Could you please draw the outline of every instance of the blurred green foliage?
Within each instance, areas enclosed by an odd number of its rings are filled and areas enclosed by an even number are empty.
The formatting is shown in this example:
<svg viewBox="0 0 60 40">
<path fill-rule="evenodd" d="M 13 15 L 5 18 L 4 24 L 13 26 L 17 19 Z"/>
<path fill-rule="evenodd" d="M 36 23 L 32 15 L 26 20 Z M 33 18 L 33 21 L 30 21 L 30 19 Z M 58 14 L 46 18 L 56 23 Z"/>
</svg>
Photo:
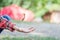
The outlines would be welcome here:
<svg viewBox="0 0 60 40">
<path fill-rule="evenodd" d="M 52 4 L 58 4 L 59 5 L 60 4 L 60 0 L 0 0 L 0 8 L 5 7 L 3 6 L 7 6 L 11 4 L 16 4 L 24 8 L 29 9 L 33 11 L 35 13 L 36 17 L 40 17 L 40 16 L 44 15 L 45 12 L 48 11 L 48 8 L 46 8 L 46 4 L 48 6 Z"/>
<path fill-rule="evenodd" d="M 14 37 L 9 36 L 5 37 L 1 37 L 0 39 L 3 40 L 60 40 L 60 38 L 48 37 L 43 37 L 37 36 L 33 36 L 21 37 Z"/>
</svg>

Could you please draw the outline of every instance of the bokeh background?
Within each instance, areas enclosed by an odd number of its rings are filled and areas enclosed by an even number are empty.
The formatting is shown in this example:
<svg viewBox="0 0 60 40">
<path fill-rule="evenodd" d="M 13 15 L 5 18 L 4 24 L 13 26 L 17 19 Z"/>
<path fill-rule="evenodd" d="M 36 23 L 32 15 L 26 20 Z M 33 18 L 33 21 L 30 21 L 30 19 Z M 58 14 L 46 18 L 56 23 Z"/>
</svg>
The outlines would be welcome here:
<svg viewBox="0 0 60 40">
<path fill-rule="evenodd" d="M 58 8 L 60 5 L 60 0 L 0 0 L 0 9 L 3 7 L 13 4 L 14 4 L 18 5 L 22 7 L 30 10 L 33 11 L 36 17 L 40 17 L 40 16 L 44 15 L 44 14 L 46 11 Z"/>
<path fill-rule="evenodd" d="M 44 22 L 40 22 L 43 20 L 42 17 L 44 14 L 50 10 L 60 10 L 60 0 L 0 0 L 0 9 L 2 9 L 2 8 L 13 4 L 18 5 L 18 6 L 28 10 L 31 10 L 33 13 L 36 19 L 35 21 L 31 22 L 26 22 L 28 21 L 24 22 L 13 20 L 11 21 L 17 25 L 17 26 L 25 28 L 31 27 L 31 26 L 36 28 L 36 30 L 34 32 L 26 34 L 26 33 L 12 32 L 5 30 L 0 34 L 0 40 L 60 40 L 60 31 L 59 33 L 60 29 L 60 25 L 59 24 L 51 23 L 47 23 L 47 20 L 46 22 L 42 21 Z M 35 22 L 36 20 L 37 22 L 38 23 Z M 28 16 L 27 15 L 27 17 L 28 17 Z M 58 27 L 57 28 L 57 26 L 58 26 Z"/>
</svg>

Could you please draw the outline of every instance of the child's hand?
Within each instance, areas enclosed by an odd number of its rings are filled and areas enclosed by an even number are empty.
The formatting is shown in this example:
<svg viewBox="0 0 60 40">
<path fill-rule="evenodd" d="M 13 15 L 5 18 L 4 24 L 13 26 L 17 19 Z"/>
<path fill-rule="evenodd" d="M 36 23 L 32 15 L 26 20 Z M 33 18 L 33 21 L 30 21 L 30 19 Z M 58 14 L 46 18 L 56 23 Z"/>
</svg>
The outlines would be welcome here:
<svg viewBox="0 0 60 40">
<path fill-rule="evenodd" d="M 15 26 L 16 27 L 13 27 L 16 31 L 25 33 L 29 33 L 34 31 L 36 29 L 32 27 L 27 29 L 28 28 L 19 28 Z"/>
<path fill-rule="evenodd" d="M 30 30 L 29 31 L 31 32 L 35 30 L 36 29 L 32 27 L 28 29 Z"/>
<path fill-rule="evenodd" d="M 28 33 L 32 32 L 36 29 L 32 27 L 27 29 L 23 32 Z"/>
</svg>

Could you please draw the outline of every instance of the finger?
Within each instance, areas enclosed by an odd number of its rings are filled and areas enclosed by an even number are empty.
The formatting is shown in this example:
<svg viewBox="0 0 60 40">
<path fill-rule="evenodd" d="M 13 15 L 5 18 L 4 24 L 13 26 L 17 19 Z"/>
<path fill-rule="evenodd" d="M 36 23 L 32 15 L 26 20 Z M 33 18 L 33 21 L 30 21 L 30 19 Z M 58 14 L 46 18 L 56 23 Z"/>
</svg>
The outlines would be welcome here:
<svg viewBox="0 0 60 40">
<path fill-rule="evenodd" d="M 34 28 L 32 27 L 30 28 L 29 29 L 29 30 Z"/>
<path fill-rule="evenodd" d="M 30 32 L 34 31 L 36 29 L 31 29 Z"/>
</svg>

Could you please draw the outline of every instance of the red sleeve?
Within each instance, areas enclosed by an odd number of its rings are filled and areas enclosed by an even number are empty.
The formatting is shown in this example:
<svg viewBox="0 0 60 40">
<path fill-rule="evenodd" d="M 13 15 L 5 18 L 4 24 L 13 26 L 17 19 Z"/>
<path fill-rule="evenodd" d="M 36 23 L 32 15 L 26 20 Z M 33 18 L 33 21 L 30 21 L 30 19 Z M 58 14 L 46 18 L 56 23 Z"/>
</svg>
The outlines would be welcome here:
<svg viewBox="0 0 60 40">
<path fill-rule="evenodd" d="M 11 22 L 4 19 L 4 21 L 3 19 L 0 23 L 0 28 L 7 29 L 13 32 L 15 29 L 13 27 L 16 25 Z"/>
<path fill-rule="evenodd" d="M 6 28 L 11 31 L 13 32 L 15 29 L 13 27 L 16 25 L 10 22 L 8 22 L 8 24 Z"/>
<path fill-rule="evenodd" d="M 4 28 L 3 29 L 7 27 L 5 25 L 6 21 L 7 20 L 2 20 L 0 23 L 0 28 Z"/>
</svg>

